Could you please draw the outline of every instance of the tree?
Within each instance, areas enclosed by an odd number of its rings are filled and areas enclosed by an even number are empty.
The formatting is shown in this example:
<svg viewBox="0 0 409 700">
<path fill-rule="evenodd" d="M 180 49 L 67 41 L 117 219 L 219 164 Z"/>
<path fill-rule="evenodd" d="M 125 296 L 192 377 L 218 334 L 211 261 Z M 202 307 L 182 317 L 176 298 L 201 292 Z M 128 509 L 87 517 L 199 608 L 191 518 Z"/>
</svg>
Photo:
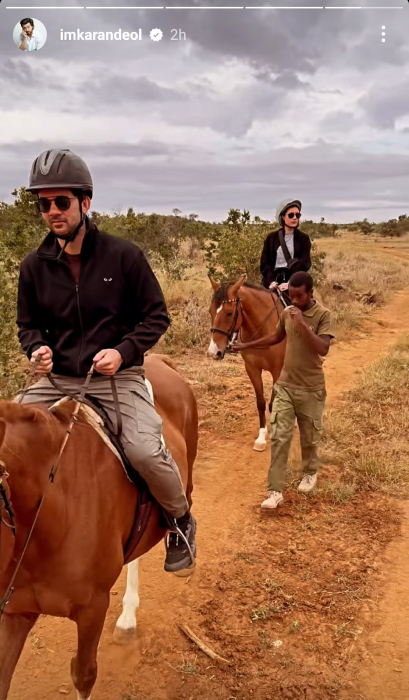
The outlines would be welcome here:
<svg viewBox="0 0 409 700">
<path fill-rule="evenodd" d="M 39 245 L 41 241 L 47 233 L 47 229 L 41 215 L 37 209 L 35 196 L 22 187 L 12 192 L 15 199 L 12 204 L 0 203 L 0 236 L 2 241 L 12 254 L 16 260 L 21 260 L 31 250 Z"/>
<path fill-rule="evenodd" d="M 227 216 L 226 220 L 223 223 L 232 227 L 237 230 L 240 230 L 241 215 L 241 211 L 238 209 L 230 209 Z"/>
<path fill-rule="evenodd" d="M 379 233 L 383 237 L 399 237 L 404 234 L 398 223 L 397 219 L 391 219 L 391 220 L 381 223 Z"/>
<path fill-rule="evenodd" d="M 360 224 L 360 229 L 364 235 L 367 235 L 373 232 L 374 228 L 373 224 L 370 223 L 366 217 Z"/>
</svg>

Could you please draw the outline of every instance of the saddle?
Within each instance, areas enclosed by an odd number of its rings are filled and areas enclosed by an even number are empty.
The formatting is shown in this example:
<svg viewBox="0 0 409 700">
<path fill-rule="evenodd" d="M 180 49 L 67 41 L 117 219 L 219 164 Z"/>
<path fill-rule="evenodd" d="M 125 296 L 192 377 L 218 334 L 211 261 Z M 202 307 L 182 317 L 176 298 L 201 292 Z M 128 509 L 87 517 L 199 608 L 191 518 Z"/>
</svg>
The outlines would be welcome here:
<svg viewBox="0 0 409 700">
<path fill-rule="evenodd" d="M 120 461 L 129 481 L 137 487 L 138 498 L 136 510 L 131 532 L 124 548 L 124 564 L 129 563 L 131 556 L 140 542 L 145 532 L 153 507 L 157 502 L 153 497 L 146 482 L 132 466 L 127 457 L 120 439 L 117 435 L 111 420 L 100 402 L 93 396 L 86 394 L 79 412 L 89 425 L 94 428 L 107 445 Z M 161 525 L 166 529 L 174 527 L 167 513 L 160 508 Z M 52 406 L 50 410 L 55 408 L 72 397 L 65 397 Z"/>
</svg>

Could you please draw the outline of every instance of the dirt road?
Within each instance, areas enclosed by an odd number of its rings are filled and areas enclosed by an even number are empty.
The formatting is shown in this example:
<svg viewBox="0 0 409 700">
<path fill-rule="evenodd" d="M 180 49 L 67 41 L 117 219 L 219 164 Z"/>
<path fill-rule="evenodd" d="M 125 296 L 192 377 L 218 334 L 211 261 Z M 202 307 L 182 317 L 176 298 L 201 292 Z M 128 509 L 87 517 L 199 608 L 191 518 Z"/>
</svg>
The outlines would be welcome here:
<svg viewBox="0 0 409 700">
<path fill-rule="evenodd" d="M 377 589 L 382 593 L 366 614 L 366 623 L 370 632 L 366 636 L 368 641 L 357 645 L 351 660 L 351 668 L 348 675 L 349 687 L 341 696 L 346 700 L 403 700 L 409 697 L 409 517 L 409 505 L 405 502 L 404 507 L 405 516 L 401 536 L 390 544 L 383 559 Z"/>
<path fill-rule="evenodd" d="M 243 532 L 251 533 L 265 485 L 268 454 L 253 453 L 252 442 L 257 433 L 252 395 L 240 364 L 235 364 L 235 374 L 223 390 L 226 405 L 239 401 L 240 410 L 248 414 L 248 423 L 235 434 L 223 436 L 206 431 L 196 466 L 194 511 L 199 523 L 198 540 L 198 566 L 195 575 L 186 581 L 163 573 L 163 547 L 158 547 L 141 562 L 141 605 L 138 616 L 138 640 L 127 647 L 116 647 L 111 640 L 114 623 L 119 614 L 124 584 L 123 573 L 112 593 L 112 601 L 100 647 L 98 680 L 92 700 L 165 700 L 235 698 L 236 694 L 221 684 L 214 685 L 212 672 L 195 676 L 191 645 L 178 631 L 177 624 L 195 613 L 220 583 L 212 576 L 229 558 L 241 556 Z M 370 643 L 364 642 L 351 656 L 351 663 L 366 654 L 358 679 L 351 675 L 355 689 L 344 697 L 371 700 L 407 700 L 409 692 L 409 666 L 406 661 L 409 653 L 409 535 L 407 519 L 405 533 L 390 546 L 387 565 L 381 567 L 389 579 L 384 598 L 379 597 L 375 615 L 371 613 L 366 623 L 375 630 Z M 42 618 L 27 643 L 14 678 L 10 695 L 10 700 L 49 700 L 61 697 L 75 698 L 69 674 L 69 660 L 75 648 L 75 628 L 69 621 Z M 352 342 L 334 346 L 325 363 L 330 406 L 342 400 L 342 394 L 354 384 L 360 370 L 385 352 L 409 325 L 409 290 L 398 293 L 391 304 L 376 313 L 369 333 L 358 334 Z M 206 365 L 210 360 L 184 360 L 184 370 L 193 378 L 197 376 L 196 362 Z M 236 696 L 249 700 L 257 694 L 250 689 Z M 235 645 L 238 637 L 248 633 L 234 632 L 230 644 Z M 380 580 L 374 584 L 381 592 L 385 584 Z M 298 697 L 312 698 L 316 696 L 306 694 Z M 228 362 L 241 363 L 237 357 Z M 283 666 L 283 674 L 292 671 Z M 196 683 L 192 692 L 191 677 Z M 242 612 L 237 608 L 237 620 Z"/>
</svg>

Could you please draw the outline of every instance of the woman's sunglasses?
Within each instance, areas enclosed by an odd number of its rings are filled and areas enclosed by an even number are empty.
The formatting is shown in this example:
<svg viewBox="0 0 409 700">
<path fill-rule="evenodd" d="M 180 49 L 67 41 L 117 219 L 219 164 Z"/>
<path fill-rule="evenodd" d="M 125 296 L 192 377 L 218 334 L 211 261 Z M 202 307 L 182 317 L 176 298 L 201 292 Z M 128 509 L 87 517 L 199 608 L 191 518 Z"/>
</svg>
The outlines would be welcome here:
<svg viewBox="0 0 409 700">
<path fill-rule="evenodd" d="M 42 213 L 47 213 L 50 211 L 52 203 L 54 202 L 57 209 L 62 212 L 70 210 L 72 200 L 77 199 L 76 197 L 70 197 L 61 195 L 54 198 L 50 198 L 40 197 L 36 202 L 38 210 Z"/>
<path fill-rule="evenodd" d="M 291 219 L 295 218 L 300 219 L 301 217 L 301 213 L 297 212 L 298 213 L 291 212 L 287 214 L 286 214 L 290 220 Z"/>
</svg>

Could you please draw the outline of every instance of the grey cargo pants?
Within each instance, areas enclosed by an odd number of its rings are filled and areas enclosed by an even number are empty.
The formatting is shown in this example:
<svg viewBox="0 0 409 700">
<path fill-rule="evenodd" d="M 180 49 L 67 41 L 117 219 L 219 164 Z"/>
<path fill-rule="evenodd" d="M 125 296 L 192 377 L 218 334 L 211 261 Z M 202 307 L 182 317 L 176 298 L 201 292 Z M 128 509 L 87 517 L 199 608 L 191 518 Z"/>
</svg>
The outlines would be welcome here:
<svg viewBox="0 0 409 700">
<path fill-rule="evenodd" d="M 170 453 L 161 442 L 162 422 L 153 405 L 139 367 L 131 368 L 116 372 L 115 379 L 120 410 L 122 417 L 122 430 L 121 441 L 125 452 L 131 464 L 147 483 L 152 494 L 162 507 L 174 518 L 182 517 L 189 509 L 181 480 L 179 470 Z M 91 378 L 88 394 L 98 399 L 108 414 L 114 426 L 116 426 L 116 414 L 109 376 L 98 376 Z M 42 376 L 38 382 L 30 387 L 21 403 L 42 403 L 49 407 L 62 398 L 62 394 L 53 387 L 46 376 Z M 67 389 L 68 393 L 77 395 L 86 379 L 52 375 L 58 384 Z"/>
</svg>

